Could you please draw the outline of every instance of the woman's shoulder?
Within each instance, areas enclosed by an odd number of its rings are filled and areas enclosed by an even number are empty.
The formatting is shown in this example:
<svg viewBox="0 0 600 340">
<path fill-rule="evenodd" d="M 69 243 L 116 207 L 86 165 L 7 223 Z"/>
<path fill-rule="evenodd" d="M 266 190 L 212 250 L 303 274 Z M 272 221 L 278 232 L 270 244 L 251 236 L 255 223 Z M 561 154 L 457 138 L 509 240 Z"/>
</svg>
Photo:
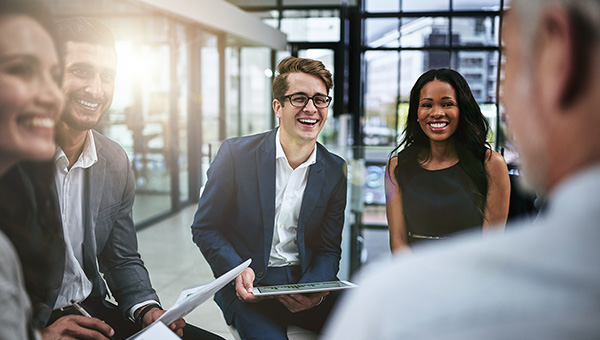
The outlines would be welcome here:
<svg viewBox="0 0 600 340">
<path fill-rule="evenodd" d="M 398 164 L 398 155 L 396 154 L 389 158 L 386 167 L 386 169 L 392 171 L 395 169 Z"/>
<path fill-rule="evenodd" d="M 503 156 L 499 153 L 491 149 L 487 149 L 486 151 L 484 164 L 487 172 L 490 174 L 496 173 L 499 171 L 503 172 L 507 171 L 507 165 Z"/>
</svg>

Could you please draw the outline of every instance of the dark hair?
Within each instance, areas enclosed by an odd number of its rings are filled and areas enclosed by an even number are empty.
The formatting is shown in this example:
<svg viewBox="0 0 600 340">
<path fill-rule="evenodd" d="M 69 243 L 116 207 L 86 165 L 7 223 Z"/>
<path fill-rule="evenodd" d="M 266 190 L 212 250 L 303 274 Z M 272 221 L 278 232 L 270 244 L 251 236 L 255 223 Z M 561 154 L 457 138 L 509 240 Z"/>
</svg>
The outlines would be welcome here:
<svg viewBox="0 0 600 340">
<path fill-rule="evenodd" d="M 287 57 L 280 62 L 277 68 L 279 75 L 273 80 L 272 88 L 273 98 L 278 99 L 278 100 L 284 96 L 289 86 L 287 78 L 290 73 L 300 72 L 316 76 L 324 82 L 327 92 L 333 87 L 332 73 L 327 70 L 322 62 L 314 59 L 291 57 Z M 282 100 L 282 106 L 285 104 Z"/>
<path fill-rule="evenodd" d="M 400 143 L 390 154 L 391 159 L 398 150 L 404 147 L 398 154 L 398 164 L 395 170 L 396 179 L 405 164 L 414 164 L 422 151 L 426 152 L 426 160 L 431 156 L 430 141 L 419 125 L 417 118 L 421 90 L 427 84 L 436 79 L 449 84 L 453 87 L 456 93 L 457 104 L 459 109 L 459 122 L 456 130 L 451 138 L 456 150 L 460 165 L 471 179 L 475 185 L 479 211 L 483 218 L 488 187 L 488 179 L 484 164 L 486 151 L 490 147 L 486 140 L 489 129 L 489 125 L 473 95 L 466 80 L 456 71 L 449 69 L 433 69 L 426 72 L 419 77 L 411 90 L 409 102 L 409 110 L 403 138 Z"/>
<path fill-rule="evenodd" d="M 26 291 L 31 301 L 33 314 L 31 320 L 22 320 L 37 328 L 43 328 L 51 310 L 46 304 L 49 292 L 58 288 L 62 282 L 64 258 L 64 242 L 55 195 L 52 189 L 54 181 L 54 161 L 38 162 L 28 162 L 22 161 L 0 176 L 0 229 L 12 243 L 18 255 L 24 278 Z M 0 0 L 0 20 L 9 15 L 22 15 L 32 18 L 46 30 L 54 41 L 59 58 L 60 65 L 62 65 L 62 49 L 53 18 L 47 8 L 35 0 Z"/>
<path fill-rule="evenodd" d="M 113 34 L 110 29 L 97 19 L 86 17 L 74 17 L 61 20 L 57 22 L 59 33 L 62 40 L 65 43 L 69 41 L 86 43 L 103 46 L 115 49 L 115 40 Z"/>
<path fill-rule="evenodd" d="M 37 328 L 42 328 L 47 320 L 52 307 L 46 305 L 49 293 L 59 287 L 62 282 L 65 248 L 61 223 L 58 214 L 58 206 L 53 189 L 54 161 L 38 162 L 23 161 L 10 169 L 0 179 L 0 227 L 14 246 L 19 256 L 23 271 L 26 291 L 31 301 L 33 309 L 33 320 Z"/>
</svg>

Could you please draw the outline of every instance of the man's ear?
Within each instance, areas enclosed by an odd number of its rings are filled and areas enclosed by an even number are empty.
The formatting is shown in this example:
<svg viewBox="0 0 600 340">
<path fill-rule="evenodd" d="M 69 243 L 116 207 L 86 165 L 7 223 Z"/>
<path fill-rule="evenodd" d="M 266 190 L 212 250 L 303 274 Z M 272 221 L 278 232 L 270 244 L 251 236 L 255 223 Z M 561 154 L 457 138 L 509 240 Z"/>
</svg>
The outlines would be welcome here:
<svg viewBox="0 0 600 340">
<path fill-rule="evenodd" d="M 281 118 L 282 105 L 280 101 L 278 99 L 274 99 L 272 103 L 272 107 L 274 112 L 275 112 L 277 118 Z"/>
<path fill-rule="evenodd" d="M 585 43 L 574 17 L 566 8 L 555 6 L 547 9 L 540 18 L 539 33 L 539 40 L 537 46 L 538 63 L 537 68 L 541 87 L 540 92 L 545 102 L 554 104 L 561 108 L 566 108 L 580 95 L 586 81 L 585 71 L 587 67 L 586 62 L 583 58 L 587 55 Z"/>
</svg>

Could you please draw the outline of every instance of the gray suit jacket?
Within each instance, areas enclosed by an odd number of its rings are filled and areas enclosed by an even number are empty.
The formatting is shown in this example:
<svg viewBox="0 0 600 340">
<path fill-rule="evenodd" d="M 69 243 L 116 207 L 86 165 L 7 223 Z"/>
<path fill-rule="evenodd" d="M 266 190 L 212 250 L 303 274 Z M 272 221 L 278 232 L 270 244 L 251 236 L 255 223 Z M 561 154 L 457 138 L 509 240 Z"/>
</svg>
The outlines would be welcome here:
<svg viewBox="0 0 600 340">
<path fill-rule="evenodd" d="M 12 244 L 2 231 L 0 231 L 0 304 L 3 306 L 0 309 L 0 340 L 29 339 L 30 330 L 28 321 L 31 315 L 31 306 L 26 292 L 24 286 L 24 282 L 21 267 L 17 253 Z M 35 339 L 40 339 L 36 334 Z"/>
<path fill-rule="evenodd" d="M 83 253 L 84 271 L 93 284 L 92 297 L 104 298 L 108 294 L 106 283 L 110 289 L 123 314 L 134 305 L 147 300 L 160 300 L 151 285 L 149 275 L 137 250 L 137 238 L 132 216 L 132 209 L 135 192 L 133 174 L 127 155 L 120 145 L 94 130 L 93 133 L 99 160 L 85 172 L 84 235 Z M 104 274 L 105 283 L 99 272 Z"/>
</svg>

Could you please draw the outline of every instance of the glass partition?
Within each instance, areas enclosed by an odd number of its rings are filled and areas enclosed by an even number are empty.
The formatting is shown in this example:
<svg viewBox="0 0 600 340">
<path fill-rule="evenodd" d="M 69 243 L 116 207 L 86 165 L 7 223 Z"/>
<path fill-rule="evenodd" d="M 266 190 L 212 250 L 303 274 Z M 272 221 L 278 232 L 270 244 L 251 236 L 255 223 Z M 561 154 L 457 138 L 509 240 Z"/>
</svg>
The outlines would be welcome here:
<svg viewBox="0 0 600 340">
<path fill-rule="evenodd" d="M 398 87 L 398 51 L 367 51 L 364 55 L 366 76 L 364 88 L 365 96 L 364 94 L 365 118 L 363 132 L 365 145 L 392 145 L 395 141 L 397 117 Z"/>
<path fill-rule="evenodd" d="M 289 42 L 298 41 L 309 41 L 313 42 L 324 41 L 339 41 L 340 37 L 340 19 L 338 10 L 284 10 L 281 22 L 281 31 L 287 34 L 287 38 Z"/>
<path fill-rule="evenodd" d="M 202 130 L 203 142 L 202 153 L 212 159 L 216 150 L 212 150 L 212 146 L 216 145 L 220 140 L 219 131 L 219 84 L 220 80 L 219 73 L 219 53 L 217 43 L 217 36 L 208 32 L 203 32 L 202 37 L 203 42 L 200 53 L 201 67 L 201 99 L 202 121 Z"/>
<path fill-rule="evenodd" d="M 177 137 L 177 147 L 178 153 L 176 160 L 179 173 L 179 200 L 183 202 L 187 201 L 190 196 L 189 175 L 190 177 L 189 160 L 188 135 L 189 118 L 188 115 L 188 67 L 187 58 L 188 54 L 187 43 L 185 28 L 182 24 L 173 26 L 176 41 L 173 45 L 177 50 L 176 55 L 177 61 L 175 65 L 176 81 L 175 85 L 177 90 L 176 105 L 176 111 Z"/>
<path fill-rule="evenodd" d="M 272 113 L 271 104 L 271 78 L 272 74 L 271 65 L 271 50 L 267 48 L 253 47 L 244 47 L 241 51 L 241 81 L 240 85 L 241 93 L 241 135 L 244 135 L 266 131 L 271 128 L 271 117 Z"/>
<path fill-rule="evenodd" d="M 449 45 L 450 40 L 448 36 L 449 20 L 447 17 L 425 17 L 411 18 L 402 18 L 402 24 L 400 28 L 400 46 L 404 48 L 411 48 L 435 46 L 436 47 L 445 47 Z"/>
<path fill-rule="evenodd" d="M 401 10 L 405 12 L 416 12 L 439 11 L 446 11 L 450 10 L 450 0 L 430 0 L 426 1 L 420 0 L 401 0 L 402 6 Z"/>
<path fill-rule="evenodd" d="M 225 61 L 226 65 L 225 70 L 225 89 L 226 117 L 225 121 L 226 127 L 226 138 L 239 136 L 241 131 L 240 92 L 240 48 L 234 47 L 227 47 L 225 50 Z"/>
</svg>

